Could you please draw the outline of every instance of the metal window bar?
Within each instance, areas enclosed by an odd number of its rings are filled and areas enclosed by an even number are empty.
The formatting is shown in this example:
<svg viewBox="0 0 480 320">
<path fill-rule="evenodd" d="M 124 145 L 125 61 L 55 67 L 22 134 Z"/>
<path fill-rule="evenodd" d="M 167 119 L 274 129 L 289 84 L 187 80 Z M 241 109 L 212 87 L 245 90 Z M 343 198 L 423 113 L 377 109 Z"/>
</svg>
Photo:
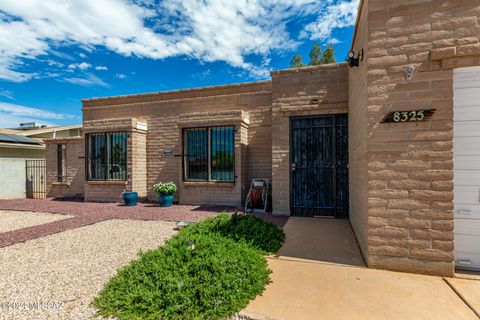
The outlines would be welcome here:
<svg viewBox="0 0 480 320">
<path fill-rule="evenodd" d="M 224 126 L 222 127 L 194 128 L 185 128 L 183 133 L 184 143 L 184 159 L 183 163 L 184 167 L 184 179 L 187 181 L 205 181 L 234 182 L 235 175 L 234 172 L 234 148 L 235 144 L 234 137 L 234 126 Z"/>
<path fill-rule="evenodd" d="M 210 146 L 211 159 L 210 164 L 211 169 L 210 180 L 222 182 L 234 182 L 234 127 L 232 126 L 224 126 L 222 127 L 214 127 L 210 128 Z"/>
<path fill-rule="evenodd" d="M 67 177 L 66 162 L 66 144 L 57 144 L 57 181 L 60 182 L 65 182 Z"/>
<path fill-rule="evenodd" d="M 87 180 L 92 181 L 119 180 L 127 180 L 127 148 L 127 136 L 126 132 L 108 132 L 106 133 L 94 133 L 86 135 L 87 145 L 86 147 L 87 151 Z"/>
</svg>

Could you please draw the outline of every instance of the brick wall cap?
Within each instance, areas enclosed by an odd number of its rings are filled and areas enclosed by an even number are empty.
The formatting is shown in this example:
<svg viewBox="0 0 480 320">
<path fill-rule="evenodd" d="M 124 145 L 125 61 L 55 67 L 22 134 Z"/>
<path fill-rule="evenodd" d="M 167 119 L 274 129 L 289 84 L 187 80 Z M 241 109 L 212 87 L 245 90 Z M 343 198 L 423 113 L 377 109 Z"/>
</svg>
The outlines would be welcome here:
<svg viewBox="0 0 480 320">
<path fill-rule="evenodd" d="M 328 69 L 339 68 L 345 68 L 349 65 L 345 62 L 340 62 L 342 63 L 335 63 L 322 65 L 314 66 L 310 66 L 299 68 L 293 68 L 270 71 L 272 72 L 270 74 L 272 77 L 284 74 L 288 74 L 304 72 L 310 72 L 318 70 Z"/>
<path fill-rule="evenodd" d="M 85 183 L 91 185 L 127 185 L 128 181 L 126 180 L 86 180 Z"/>
<path fill-rule="evenodd" d="M 68 187 L 70 186 L 70 182 L 52 182 L 52 186 L 59 187 Z"/>
<path fill-rule="evenodd" d="M 47 143 L 59 143 L 66 142 L 68 143 L 81 142 L 83 141 L 83 137 L 81 136 L 77 137 L 71 137 L 53 138 L 44 138 L 44 142 Z"/>
<path fill-rule="evenodd" d="M 150 102 L 148 98 L 152 98 L 154 101 L 159 100 L 174 100 L 174 98 L 169 98 L 165 99 L 165 96 L 178 94 L 185 95 L 181 98 L 189 99 L 191 95 L 201 93 L 203 97 L 223 95 L 242 93 L 244 92 L 226 93 L 218 92 L 219 90 L 233 88 L 238 88 L 259 87 L 253 92 L 262 91 L 271 91 L 271 80 L 263 80 L 265 81 L 248 82 L 232 84 L 194 88 L 156 92 L 144 93 L 127 95 L 104 97 L 96 98 L 82 99 L 83 108 L 95 107 L 105 105 L 112 105 L 112 101 L 118 104 L 125 104 L 132 103 L 128 101 L 140 98 L 141 99 L 145 99 L 145 102 Z"/>
</svg>

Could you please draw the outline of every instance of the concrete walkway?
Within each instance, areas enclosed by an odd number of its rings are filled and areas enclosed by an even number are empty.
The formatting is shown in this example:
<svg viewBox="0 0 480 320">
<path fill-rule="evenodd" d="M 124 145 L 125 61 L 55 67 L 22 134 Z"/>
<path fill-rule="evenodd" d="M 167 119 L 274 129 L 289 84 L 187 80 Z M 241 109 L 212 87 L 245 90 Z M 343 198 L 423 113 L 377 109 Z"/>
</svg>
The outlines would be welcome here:
<svg viewBox="0 0 480 320">
<path fill-rule="evenodd" d="M 340 219 L 316 218 L 309 218 L 291 217 L 283 228 L 286 235 L 285 243 L 278 253 L 278 257 L 288 258 L 314 260 L 328 263 L 343 264 L 355 266 L 365 266 L 363 259 L 356 240 L 348 220 Z"/>
<path fill-rule="evenodd" d="M 454 278 L 445 279 L 452 288 L 463 300 L 476 314 L 480 319 L 480 281 L 478 280 Z"/>
<path fill-rule="evenodd" d="M 403 320 L 407 319 L 424 320 L 461 320 L 479 319 L 472 309 L 480 310 L 480 281 L 460 279 L 446 279 L 436 277 L 369 269 L 365 266 L 348 220 L 338 220 L 314 218 L 291 218 L 285 226 L 286 242 L 276 257 L 268 257 L 269 266 L 273 272 L 271 276 L 272 281 L 262 296 L 258 297 L 242 312 L 243 318 L 261 320 L 307 320 L 312 319 L 331 320 Z"/>
<path fill-rule="evenodd" d="M 403 320 L 407 319 L 424 320 L 478 320 L 477 316 L 459 297 L 441 277 L 426 276 L 369 269 L 356 267 L 301 261 L 286 260 L 274 258 L 269 258 L 269 265 L 273 272 L 271 276 L 273 282 L 268 286 L 264 294 L 251 303 L 243 312 L 252 319 L 305 320 L 313 319 L 330 320 Z"/>
</svg>

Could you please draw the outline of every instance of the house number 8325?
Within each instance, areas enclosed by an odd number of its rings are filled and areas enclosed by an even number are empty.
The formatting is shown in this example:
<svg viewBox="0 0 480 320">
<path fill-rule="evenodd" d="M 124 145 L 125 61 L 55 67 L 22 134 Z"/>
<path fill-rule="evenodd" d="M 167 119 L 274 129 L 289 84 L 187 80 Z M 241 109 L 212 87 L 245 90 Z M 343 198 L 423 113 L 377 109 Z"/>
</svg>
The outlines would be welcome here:
<svg viewBox="0 0 480 320">
<path fill-rule="evenodd" d="M 418 111 L 410 111 L 394 112 L 393 114 L 393 118 L 394 122 L 418 121 L 422 121 L 425 117 L 423 109 Z"/>
<path fill-rule="evenodd" d="M 424 121 L 430 119 L 435 111 L 435 109 L 424 109 L 422 110 L 397 111 L 390 112 L 383 118 L 382 122 L 391 122 L 395 123 L 406 122 L 415 122 Z"/>
</svg>

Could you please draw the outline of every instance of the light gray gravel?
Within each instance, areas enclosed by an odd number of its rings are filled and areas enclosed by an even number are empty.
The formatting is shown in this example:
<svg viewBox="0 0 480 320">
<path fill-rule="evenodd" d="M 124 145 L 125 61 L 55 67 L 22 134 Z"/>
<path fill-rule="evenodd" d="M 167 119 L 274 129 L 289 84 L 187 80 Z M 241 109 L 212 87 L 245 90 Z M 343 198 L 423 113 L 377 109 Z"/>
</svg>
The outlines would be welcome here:
<svg viewBox="0 0 480 320">
<path fill-rule="evenodd" d="M 136 258 L 138 251 L 152 249 L 162 244 L 175 233 L 175 223 L 160 221 L 108 220 L 92 225 L 70 230 L 6 247 L 0 249 L 0 319 L 94 319 L 94 310 L 88 306 L 93 298 L 101 289 L 106 281 L 115 274 L 117 269 Z M 30 310 L 27 304 L 36 302 L 51 304 Z M 12 303 L 21 304 L 14 307 Z M 8 309 L 5 303 L 10 304 Z"/>
<path fill-rule="evenodd" d="M 74 216 L 68 215 L 35 212 L 15 211 L 0 210 L 0 233 L 11 231 L 42 224 L 65 219 L 73 217 Z"/>
</svg>

